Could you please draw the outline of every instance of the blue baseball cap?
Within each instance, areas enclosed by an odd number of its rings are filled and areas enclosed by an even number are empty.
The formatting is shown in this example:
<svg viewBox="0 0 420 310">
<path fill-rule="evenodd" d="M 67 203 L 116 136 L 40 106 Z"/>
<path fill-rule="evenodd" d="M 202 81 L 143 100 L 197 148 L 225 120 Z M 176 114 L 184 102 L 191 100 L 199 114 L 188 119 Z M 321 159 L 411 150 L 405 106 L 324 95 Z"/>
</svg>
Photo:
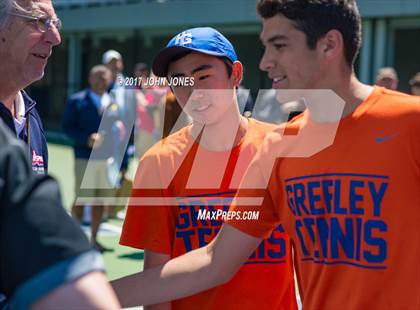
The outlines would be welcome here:
<svg viewBox="0 0 420 310">
<path fill-rule="evenodd" d="M 177 56 L 188 51 L 193 51 L 209 55 L 220 57 L 225 57 L 231 61 L 234 62 L 238 60 L 236 53 L 233 46 L 228 39 L 215 29 L 208 27 L 201 27 L 197 28 L 194 28 L 183 31 L 172 38 L 164 49 L 161 50 L 154 59 L 152 67 L 153 72 L 156 76 L 163 77 L 167 76 L 168 67 L 169 63 Z"/>
</svg>

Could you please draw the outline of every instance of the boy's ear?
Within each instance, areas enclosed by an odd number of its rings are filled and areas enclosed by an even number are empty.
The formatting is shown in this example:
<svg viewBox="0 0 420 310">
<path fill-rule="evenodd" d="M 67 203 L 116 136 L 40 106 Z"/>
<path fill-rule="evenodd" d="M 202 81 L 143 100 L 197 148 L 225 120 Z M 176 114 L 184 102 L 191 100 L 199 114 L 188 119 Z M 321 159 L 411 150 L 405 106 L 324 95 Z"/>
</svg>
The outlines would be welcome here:
<svg viewBox="0 0 420 310">
<path fill-rule="evenodd" d="M 319 42 L 320 46 L 322 52 L 326 58 L 331 60 L 341 55 L 345 56 L 344 55 L 343 53 L 344 47 L 344 43 L 342 34 L 338 30 L 334 30 L 334 29 L 329 31 L 321 38 Z"/>
<path fill-rule="evenodd" d="M 237 61 L 235 61 L 232 66 L 232 76 L 234 84 L 237 88 L 240 85 L 243 77 L 243 66 L 241 62 Z"/>
</svg>

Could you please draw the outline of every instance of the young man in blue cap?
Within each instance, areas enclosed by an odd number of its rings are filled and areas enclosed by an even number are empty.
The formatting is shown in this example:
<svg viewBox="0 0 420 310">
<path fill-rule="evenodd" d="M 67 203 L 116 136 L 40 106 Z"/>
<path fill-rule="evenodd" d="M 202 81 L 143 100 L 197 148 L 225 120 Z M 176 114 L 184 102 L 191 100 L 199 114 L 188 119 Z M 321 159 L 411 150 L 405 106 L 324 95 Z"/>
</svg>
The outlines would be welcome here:
<svg viewBox="0 0 420 310">
<path fill-rule="evenodd" d="M 153 64 L 153 72 L 160 77 L 166 77 L 179 103 L 192 120 L 192 124 L 179 130 L 151 148 L 141 160 L 134 183 L 134 189 L 122 231 L 121 244 L 145 250 L 145 269 L 163 264 L 173 258 L 208 244 L 216 235 L 225 219 L 233 215 L 228 213 L 230 202 L 235 195 L 242 175 L 264 139 L 266 133 L 273 130 L 274 126 L 241 116 L 238 107 L 236 91 L 242 79 L 243 68 L 231 43 L 219 32 L 212 28 L 195 28 L 186 30 L 176 35 L 156 57 Z M 189 297 L 154 306 L 169 309 L 259 309 L 263 303 L 274 309 L 286 308 L 291 309 L 296 308 L 295 294 L 288 239 L 284 233 L 282 227 L 278 226 L 269 237 L 262 241 L 255 253 L 251 255 L 234 278 L 222 286 Z M 141 203 L 142 198 L 148 199 L 149 203 Z M 247 221 L 250 215 L 243 214 Z M 131 303 L 123 301 L 125 307 Z"/>
</svg>

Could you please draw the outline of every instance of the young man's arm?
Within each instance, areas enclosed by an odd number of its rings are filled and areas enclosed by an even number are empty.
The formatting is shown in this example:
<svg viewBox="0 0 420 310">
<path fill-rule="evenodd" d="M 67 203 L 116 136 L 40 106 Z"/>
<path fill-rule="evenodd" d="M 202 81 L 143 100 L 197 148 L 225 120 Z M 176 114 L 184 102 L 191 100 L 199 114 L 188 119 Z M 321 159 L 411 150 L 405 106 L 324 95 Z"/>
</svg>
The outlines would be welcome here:
<svg viewBox="0 0 420 310">
<path fill-rule="evenodd" d="M 144 270 L 150 269 L 164 264 L 170 261 L 170 255 L 156 252 L 145 249 L 144 252 L 145 256 L 144 265 Z M 161 303 L 147 306 L 144 307 L 145 310 L 170 310 L 171 308 L 171 304 L 168 300 L 168 302 Z"/>
<path fill-rule="evenodd" d="M 143 304 L 146 305 L 159 303 L 191 295 L 224 283 L 230 280 L 232 277 L 262 240 L 244 233 L 229 225 L 225 224 L 212 242 L 206 246 L 187 253 L 179 257 L 173 259 L 161 266 L 146 270 L 144 272 L 132 275 L 116 280 L 111 283 L 123 307 L 130 307 Z"/>
</svg>

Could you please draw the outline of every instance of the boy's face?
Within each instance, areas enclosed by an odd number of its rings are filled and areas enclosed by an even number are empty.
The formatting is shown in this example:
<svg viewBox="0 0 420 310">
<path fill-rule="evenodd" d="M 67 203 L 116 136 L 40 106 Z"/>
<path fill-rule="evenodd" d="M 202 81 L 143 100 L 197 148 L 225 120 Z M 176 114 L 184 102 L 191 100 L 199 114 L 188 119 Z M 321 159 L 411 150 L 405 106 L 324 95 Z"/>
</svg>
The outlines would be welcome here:
<svg viewBox="0 0 420 310">
<path fill-rule="evenodd" d="M 272 88 L 277 89 L 316 89 L 319 81 L 322 76 L 322 62 L 320 50 L 318 46 L 313 50 L 309 49 L 306 42 L 306 37 L 304 33 L 298 30 L 293 26 L 292 21 L 282 15 L 278 14 L 276 16 L 269 18 L 263 20 L 263 29 L 260 36 L 262 43 L 265 47 L 264 53 L 260 63 L 260 69 L 267 72 L 270 79 L 273 81 Z"/>
<path fill-rule="evenodd" d="M 168 79 L 177 77 L 184 78 L 189 77 L 194 79 L 194 86 L 172 86 L 172 89 L 179 103 L 187 114 L 196 122 L 204 124 L 210 124 L 216 122 L 221 119 L 231 106 L 235 103 L 234 99 L 235 93 L 234 89 L 239 85 L 241 77 L 242 69 L 239 74 L 236 66 L 241 66 L 239 62 L 234 62 L 232 75 L 229 78 L 225 63 L 217 57 L 211 56 L 205 54 L 193 52 L 178 60 L 169 64 L 168 71 Z"/>
</svg>

